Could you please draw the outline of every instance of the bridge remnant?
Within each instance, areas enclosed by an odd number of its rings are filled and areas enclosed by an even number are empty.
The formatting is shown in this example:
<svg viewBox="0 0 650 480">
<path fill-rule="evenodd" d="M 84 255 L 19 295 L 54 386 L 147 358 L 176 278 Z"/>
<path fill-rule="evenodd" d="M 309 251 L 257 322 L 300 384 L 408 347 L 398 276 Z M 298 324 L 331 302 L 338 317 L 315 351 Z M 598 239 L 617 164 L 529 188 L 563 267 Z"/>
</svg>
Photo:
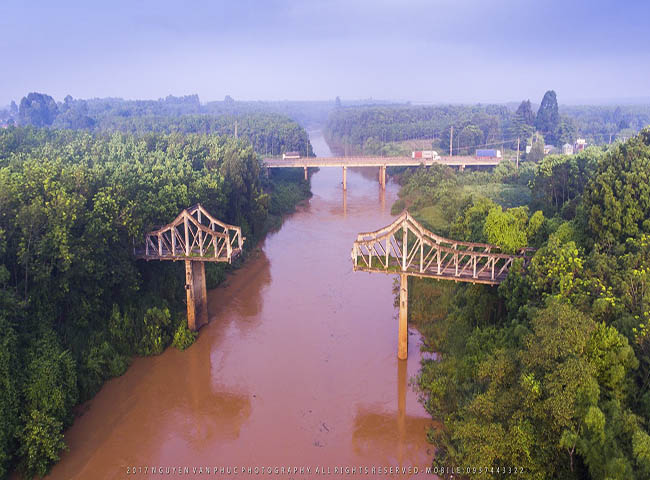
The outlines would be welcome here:
<svg viewBox="0 0 650 480">
<path fill-rule="evenodd" d="M 398 337 L 398 358 L 407 359 L 408 337 L 407 323 L 408 301 L 408 276 L 412 276 L 496 285 L 504 281 L 514 260 L 520 258 L 526 266 L 530 259 L 529 253 L 534 249 L 526 248 L 522 249 L 516 254 L 503 254 L 496 245 L 472 242 L 465 242 L 444 238 L 426 229 L 405 210 L 393 223 L 376 231 L 358 234 L 351 253 L 355 271 L 362 271 L 400 275 L 400 303 Z"/>
<path fill-rule="evenodd" d="M 205 276 L 205 262 L 231 262 L 233 258 L 241 254 L 245 237 L 242 236 L 240 227 L 227 224 L 215 218 L 204 209 L 200 203 L 184 210 L 170 223 L 145 234 L 145 244 L 134 252 L 137 259 L 156 260 L 185 261 L 185 265 L 188 329 L 195 331 L 208 322 L 207 295 Z"/>
</svg>

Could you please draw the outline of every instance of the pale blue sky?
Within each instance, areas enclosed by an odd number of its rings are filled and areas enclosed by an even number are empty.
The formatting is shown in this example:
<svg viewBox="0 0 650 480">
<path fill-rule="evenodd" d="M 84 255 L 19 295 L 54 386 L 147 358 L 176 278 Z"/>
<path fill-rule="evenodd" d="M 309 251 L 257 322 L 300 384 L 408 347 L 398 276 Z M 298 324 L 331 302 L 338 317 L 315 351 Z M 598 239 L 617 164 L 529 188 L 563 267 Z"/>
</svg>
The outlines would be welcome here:
<svg viewBox="0 0 650 480">
<path fill-rule="evenodd" d="M 228 94 L 237 99 L 293 99 L 372 98 L 440 102 L 539 101 L 545 90 L 556 89 L 560 103 L 629 98 L 650 97 L 650 1 L 423 0 L 241 0 L 219 1 L 115 0 L 106 2 L 1 0 L 0 7 L 0 106 L 31 91 L 47 92 L 60 101 L 67 93 L 76 98 L 116 96 L 127 98 L 149 98 L 198 93 L 202 101 L 217 100 Z"/>
</svg>

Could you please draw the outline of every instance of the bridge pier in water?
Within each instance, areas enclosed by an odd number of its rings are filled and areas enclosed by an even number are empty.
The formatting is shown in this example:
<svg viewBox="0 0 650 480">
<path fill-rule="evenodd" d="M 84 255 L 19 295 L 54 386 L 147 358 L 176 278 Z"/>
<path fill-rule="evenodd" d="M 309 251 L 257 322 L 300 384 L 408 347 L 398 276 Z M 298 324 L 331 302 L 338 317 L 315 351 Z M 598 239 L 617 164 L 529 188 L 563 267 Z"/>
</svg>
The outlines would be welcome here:
<svg viewBox="0 0 650 480">
<path fill-rule="evenodd" d="M 197 331 L 202 326 L 208 323 L 207 292 L 205 274 L 205 263 L 202 261 L 197 261 L 185 260 L 186 280 L 185 286 L 187 297 L 187 314 L 188 328 L 192 331 Z"/>
<path fill-rule="evenodd" d="M 398 340 L 398 357 L 400 360 L 404 360 L 408 358 L 408 327 L 407 323 L 408 303 L 408 275 L 404 273 L 400 273 L 400 292 L 399 315 Z"/>
<path fill-rule="evenodd" d="M 347 167 L 345 166 L 341 167 L 343 168 L 343 190 L 347 190 L 347 182 L 346 178 L 347 174 Z"/>
<path fill-rule="evenodd" d="M 386 166 L 384 165 L 379 167 L 379 182 L 382 189 L 386 189 Z"/>
</svg>

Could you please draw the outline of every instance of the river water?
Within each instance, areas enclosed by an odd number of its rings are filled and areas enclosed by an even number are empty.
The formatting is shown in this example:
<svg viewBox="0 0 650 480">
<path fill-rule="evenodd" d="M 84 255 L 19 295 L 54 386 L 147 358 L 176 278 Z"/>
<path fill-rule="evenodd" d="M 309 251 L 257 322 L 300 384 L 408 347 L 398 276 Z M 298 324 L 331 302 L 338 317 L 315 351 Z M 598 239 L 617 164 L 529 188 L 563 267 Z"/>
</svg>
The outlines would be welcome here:
<svg viewBox="0 0 650 480">
<path fill-rule="evenodd" d="M 350 251 L 357 232 L 375 230 L 391 222 L 390 208 L 396 197 L 397 186 L 389 182 L 385 194 L 379 187 L 376 169 L 348 170 L 348 191 L 343 193 L 341 168 L 323 168 L 311 177 L 313 197 L 286 220 L 280 230 L 269 235 L 257 253 L 229 277 L 225 285 L 209 292 L 210 324 L 201 329 L 197 343 L 182 353 L 171 347 L 160 356 L 137 359 L 123 376 L 108 381 L 65 435 L 69 447 L 51 473 L 51 479 L 81 479 L 164 478 L 170 476 L 147 472 L 145 467 L 228 467 L 239 475 L 183 475 L 192 478 L 243 478 L 268 476 L 268 468 L 311 468 L 311 475 L 272 475 L 276 478 L 311 478 L 319 467 L 334 476 L 335 468 L 413 466 L 421 470 L 430 465 L 433 453 L 424 436 L 431 421 L 407 382 L 418 372 L 420 336 L 414 331 L 409 332 L 409 361 L 397 360 L 397 311 L 394 305 L 392 276 L 353 272 Z M 316 155 L 329 156 L 330 150 L 319 132 L 309 133 Z M 240 467 L 264 468 L 265 475 L 241 474 Z M 128 468 L 136 467 L 136 474 L 128 474 Z"/>
</svg>

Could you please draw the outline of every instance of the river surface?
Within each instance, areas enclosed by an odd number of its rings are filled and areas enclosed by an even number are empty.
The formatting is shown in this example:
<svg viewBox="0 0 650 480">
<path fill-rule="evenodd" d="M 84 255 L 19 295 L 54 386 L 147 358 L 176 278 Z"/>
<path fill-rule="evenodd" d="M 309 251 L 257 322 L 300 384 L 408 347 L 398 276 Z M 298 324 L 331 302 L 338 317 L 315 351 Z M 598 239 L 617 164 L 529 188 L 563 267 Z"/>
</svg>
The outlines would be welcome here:
<svg viewBox="0 0 650 480">
<path fill-rule="evenodd" d="M 378 467 L 413 466 L 422 470 L 431 464 L 433 453 L 424 436 L 431 421 L 408 382 L 419 370 L 419 333 L 409 331 L 409 361 L 397 360 L 397 311 L 394 305 L 393 276 L 352 272 L 351 247 L 358 232 L 375 230 L 391 222 L 390 208 L 396 197 L 397 186 L 389 181 L 385 193 L 379 188 L 376 169 L 348 170 L 348 191 L 343 193 L 341 168 L 323 168 L 311 177 L 313 197 L 285 220 L 281 229 L 269 235 L 257 253 L 229 277 L 225 285 L 209 292 L 210 323 L 201 330 L 197 342 L 183 353 L 169 347 L 161 356 L 137 359 L 123 376 L 108 381 L 65 435 L 69 449 L 51 472 L 51 479 L 81 479 L 164 478 L 170 476 L 146 472 L 145 467 L 218 467 L 237 468 L 238 475 L 182 475 L 194 478 L 241 478 L 270 476 L 241 473 L 240 468 L 310 467 L 312 475 L 272 475 L 276 478 L 311 478 L 317 466 L 334 476 L 335 467 Z M 319 132 L 309 133 L 317 156 L 332 155 Z M 126 473 L 128 468 L 136 467 L 135 475 Z"/>
</svg>

